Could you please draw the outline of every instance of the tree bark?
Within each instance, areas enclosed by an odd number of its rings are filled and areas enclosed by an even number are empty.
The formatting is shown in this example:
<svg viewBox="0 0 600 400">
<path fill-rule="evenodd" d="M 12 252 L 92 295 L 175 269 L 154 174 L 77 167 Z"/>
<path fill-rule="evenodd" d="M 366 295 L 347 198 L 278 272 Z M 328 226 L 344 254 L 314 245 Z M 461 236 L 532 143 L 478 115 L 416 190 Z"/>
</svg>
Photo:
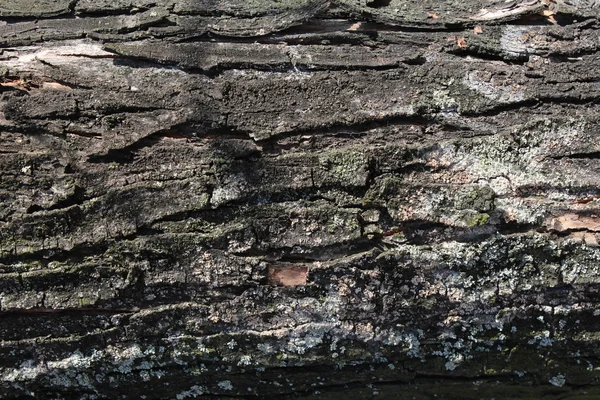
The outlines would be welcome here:
<svg viewBox="0 0 600 400">
<path fill-rule="evenodd" d="M 301 395 L 308 399 L 428 398 L 598 398 L 600 394 L 600 248 L 599 46 L 599 5 L 597 0 L 462 1 L 356 0 L 219 0 L 4 0 L 0 6 L 0 386 L 1 398 L 79 399 L 292 398 Z"/>
</svg>

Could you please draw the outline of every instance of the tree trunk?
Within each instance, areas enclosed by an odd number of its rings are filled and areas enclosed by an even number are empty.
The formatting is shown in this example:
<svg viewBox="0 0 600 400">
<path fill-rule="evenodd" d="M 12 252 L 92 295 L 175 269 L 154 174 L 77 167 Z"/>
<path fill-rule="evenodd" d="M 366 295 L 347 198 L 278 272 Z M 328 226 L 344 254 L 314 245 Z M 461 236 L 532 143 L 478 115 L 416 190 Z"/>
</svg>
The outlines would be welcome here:
<svg viewBox="0 0 600 400">
<path fill-rule="evenodd" d="M 0 6 L 0 334 L 0 397 L 9 399 L 232 398 L 384 399 L 597 398 L 600 394 L 600 252 L 597 235 L 600 231 L 599 5 L 597 0 L 450 1 L 371 0 L 193 0 L 4 0 Z"/>
</svg>

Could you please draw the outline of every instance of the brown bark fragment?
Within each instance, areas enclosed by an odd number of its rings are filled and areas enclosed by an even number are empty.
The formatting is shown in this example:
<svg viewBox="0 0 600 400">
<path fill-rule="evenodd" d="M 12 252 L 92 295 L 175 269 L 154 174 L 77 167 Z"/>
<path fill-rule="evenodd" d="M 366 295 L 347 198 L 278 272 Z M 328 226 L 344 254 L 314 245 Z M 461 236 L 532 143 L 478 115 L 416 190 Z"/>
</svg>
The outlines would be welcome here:
<svg viewBox="0 0 600 400">
<path fill-rule="evenodd" d="M 274 285 L 279 285 L 291 287 L 306 285 L 308 276 L 308 267 L 300 266 L 269 266 L 268 277 L 269 275 L 269 284 Z"/>
</svg>

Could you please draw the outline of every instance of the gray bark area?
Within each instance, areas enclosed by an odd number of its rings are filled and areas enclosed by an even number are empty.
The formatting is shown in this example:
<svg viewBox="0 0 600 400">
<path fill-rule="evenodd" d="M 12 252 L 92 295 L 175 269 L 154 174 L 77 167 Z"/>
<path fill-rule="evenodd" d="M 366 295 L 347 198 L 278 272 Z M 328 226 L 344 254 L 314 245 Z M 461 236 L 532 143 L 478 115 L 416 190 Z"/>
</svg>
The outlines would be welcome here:
<svg viewBox="0 0 600 400">
<path fill-rule="evenodd" d="M 288 0 L 74 0 L 3 0 L 0 11 L 0 397 L 12 399 L 112 399 L 261 398 L 356 399 L 501 398 L 596 399 L 600 394 L 600 253 L 597 236 L 600 232 L 599 1 L 571 0 L 528 1 Z"/>
</svg>

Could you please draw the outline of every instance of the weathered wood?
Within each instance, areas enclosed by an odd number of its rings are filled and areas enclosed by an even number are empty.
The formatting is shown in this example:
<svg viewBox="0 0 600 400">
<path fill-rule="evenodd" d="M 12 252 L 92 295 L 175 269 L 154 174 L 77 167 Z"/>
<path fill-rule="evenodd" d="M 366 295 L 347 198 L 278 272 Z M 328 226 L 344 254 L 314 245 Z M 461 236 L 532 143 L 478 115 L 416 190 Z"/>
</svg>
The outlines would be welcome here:
<svg viewBox="0 0 600 400">
<path fill-rule="evenodd" d="M 0 5 L 0 390 L 3 398 L 73 399 L 234 397 L 293 398 L 408 398 L 595 398 L 600 395 L 599 252 L 600 144 L 598 140 L 600 72 L 597 61 L 600 41 L 598 1 L 422 1 L 394 0 L 282 1 L 202 0 L 37 1 L 9 0 Z"/>
</svg>

